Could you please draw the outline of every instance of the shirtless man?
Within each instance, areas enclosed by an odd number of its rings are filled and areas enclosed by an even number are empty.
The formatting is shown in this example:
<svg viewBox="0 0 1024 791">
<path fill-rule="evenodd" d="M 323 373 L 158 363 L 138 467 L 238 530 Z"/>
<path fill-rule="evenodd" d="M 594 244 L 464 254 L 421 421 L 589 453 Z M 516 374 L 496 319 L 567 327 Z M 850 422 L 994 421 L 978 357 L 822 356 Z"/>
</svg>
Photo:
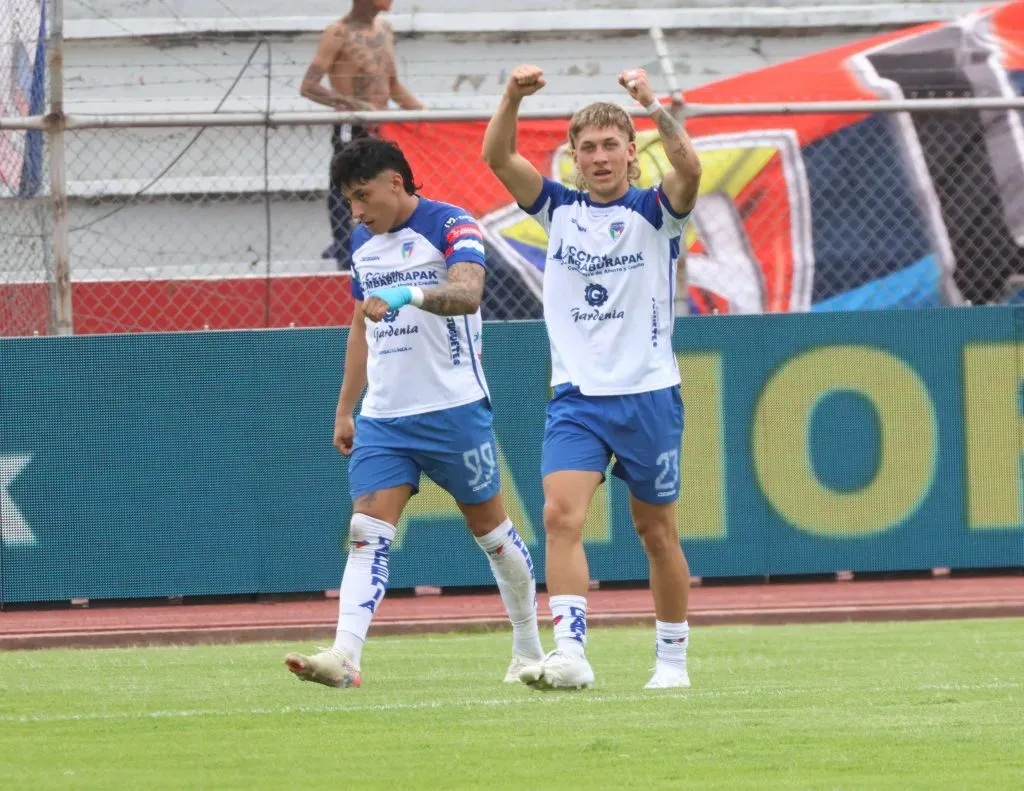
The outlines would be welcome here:
<svg viewBox="0 0 1024 791">
<path fill-rule="evenodd" d="M 379 12 L 390 10 L 393 0 L 354 0 L 349 14 L 328 26 L 321 36 L 317 51 L 301 83 L 300 92 L 303 97 L 336 110 L 365 111 L 387 110 L 390 99 L 403 109 L 424 109 L 422 105 L 398 79 L 393 31 L 390 24 L 378 18 Z M 341 193 L 332 186 L 327 198 L 333 241 L 323 257 L 336 259 L 339 271 L 351 269 L 349 242 L 352 226 L 351 214 Z M 334 155 L 351 140 L 372 135 L 375 130 L 371 127 L 349 124 L 333 126 L 332 147 Z M 323 84 L 324 76 L 328 77 L 329 87 Z"/>
</svg>

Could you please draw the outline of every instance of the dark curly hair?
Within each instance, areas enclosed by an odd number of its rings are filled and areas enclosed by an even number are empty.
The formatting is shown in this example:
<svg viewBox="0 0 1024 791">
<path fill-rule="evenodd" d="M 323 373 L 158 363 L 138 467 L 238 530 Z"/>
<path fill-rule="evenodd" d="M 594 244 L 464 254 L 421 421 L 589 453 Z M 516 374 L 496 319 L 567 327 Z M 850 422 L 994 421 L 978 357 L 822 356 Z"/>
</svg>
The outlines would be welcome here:
<svg viewBox="0 0 1024 791">
<path fill-rule="evenodd" d="M 354 140 L 346 145 L 333 157 L 331 165 L 331 182 L 333 187 L 340 190 L 370 181 L 382 172 L 392 170 L 401 175 L 406 193 L 413 196 L 422 187 L 416 184 L 411 168 L 402 150 L 393 142 L 374 137 L 366 137 Z"/>
</svg>

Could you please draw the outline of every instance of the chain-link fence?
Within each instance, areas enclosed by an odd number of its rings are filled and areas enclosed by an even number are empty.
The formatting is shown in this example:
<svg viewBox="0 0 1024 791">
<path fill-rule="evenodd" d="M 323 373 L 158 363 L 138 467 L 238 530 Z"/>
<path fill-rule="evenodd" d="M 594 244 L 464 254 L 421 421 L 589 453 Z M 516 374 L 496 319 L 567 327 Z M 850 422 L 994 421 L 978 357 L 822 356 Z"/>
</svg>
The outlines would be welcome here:
<svg viewBox="0 0 1024 791">
<path fill-rule="evenodd" d="M 999 303 L 1006 300 L 1016 275 L 1024 274 L 1024 197 L 1024 162 L 1019 111 L 950 111 L 866 116 L 805 116 L 779 129 L 730 132 L 696 137 L 705 165 L 701 197 L 694 212 L 687 265 L 690 287 L 702 310 L 746 312 L 903 307 Z"/>
<path fill-rule="evenodd" d="M 50 313 L 47 271 L 52 271 L 50 238 L 51 216 L 48 193 L 45 141 L 41 130 L 0 130 L 0 335 L 21 335 L 47 332 Z M 0 117 L 17 118 L 42 115 L 46 106 L 46 4 L 41 0 L 5 0 L 0 7 Z"/>
<path fill-rule="evenodd" d="M 748 130 L 724 132 L 722 119 L 698 118 L 689 123 L 704 164 L 701 194 L 683 247 L 687 285 L 681 292 L 692 312 L 765 312 L 927 306 L 1005 301 L 1013 276 L 1023 274 L 1024 157 L 1013 136 L 1019 115 L 1006 110 L 883 114 L 871 116 L 806 115 L 778 127 L 751 117 Z M 227 128 L 100 129 L 67 133 L 69 210 L 75 332 L 86 333 L 335 325 L 350 319 L 346 210 L 327 190 L 334 127 L 322 125 Z M 479 158 L 484 121 L 384 124 L 376 132 L 402 145 L 426 196 L 463 206 L 480 220 L 487 236 L 490 268 L 485 313 L 487 319 L 538 318 L 546 240 L 539 226 L 518 208 Z M 573 183 L 564 120 L 526 120 L 522 122 L 518 146 L 547 176 Z M 46 251 L 38 230 L 48 214 L 27 204 L 12 216 L 36 234 L 8 239 L 7 260 L 27 268 Z M 651 122 L 641 119 L 638 140 L 642 188 L 659 182 L 668 165 Z M 4 323 L 5 334 L 25 332 L 25 324 Z M 24 285 L 23 302 L 34 294 Z"/>
<path fill-rule="evenodd" d="M 71 66 L 87 112 L 113 113 L 118 101 L 160 102 L 163 110 L 213 113 L 204 125 L 188 126 L 168 113 L 84 129 L 89 116 L 76 112 L 55 153 L 63 152 L 65 165 L 57 181 L 67 196 L 68 223 L 55 222 L 60 203 L 49 197 L 47 140 L 40 131 L 0 131 L 0 336 L 57 332 L 68 303 L 75 334 L 332 325 L 348 323 L 352 308 L 347 248 L 351 225 L 345 205 L 328 187 L 331 152 L 360 129 L 309 118 L 280 120 L 299 105 L 298 87 L 313 41 L 287 44 L 248 37 L 225 39 L 223 51 L 192 54 L 180 40 L 142 54 L 110 44 L 106 60 L 94 45 L 87 62 Z M 1019 299 L 1024 273 L 1024 137 L 1020 110 L 954 107 L 943 110 L 866 114 L 852 106 L 823 113 L 756 114 L 734 105 L 727 116 L 713 113 L 712 103 L 751 101 L 779 81 L 741 77 L 703 97 L 688 125 L 705 167 L 700 196 L 681 249 L 677 304 L 680 313 L 746 313 L 983 304 Z M 462 206 L 481 222 L 487 239 L 489 273 L 483 311 L 488 320 L 539 318 L 547 239 L 539 225 L 522 213 L 479 157 L 487 108 L 492 107 L 508 73 L 473 63 L 486 56 L 481 44 L 462 41 L 442 69 L 435 49 L 413 50 L 414 38 L 402 47 L 417 63 L 401 65 L 415 93 L 459 120 L 404 120 L 378 113 L 371 132 L 400 143 L 428 197 Z M 777 101 L 822 100 L 838 68 L 865 88 L 860 95 L 909 102 L 930 97 L 1017 97 L 1020 80 L 993 59 L 988 37 L 950 25 L 842 60 L 815 60 L 814 85 L 787 84 Z M 529 42 L 554 78 L 536 108 L 551 115 L 522 122 L 518 147 L 546 175 L 572 185 L 571 161 L 565 148 L 568 110 L 594 98 L 624 100 L 612 77 L 620 67 L 645 62 L 661 95 L 670 87 L 646 36 L 634 36 L 609 49 L 601 40 L 579 42 L 573 58 L 554 53 L 550 37 Z M 45 113 L 45 0 L 3 0 L 15 10 L 0 20 L 0 99 L 5 117 Z M 649 118 L 638 117 L 641 188 L 657 184 L 669 166 Z M 251 124 L 220 125 L 217 113 L 252 112 Z M 470 102 L 444 104 L 469 85 L 489 91 Z M 68 239 L 71 283 L 61 283 L 63 238 Z"/>
<path fill-rule="evenodd" d="M 335 325 L 349 322 L 351 315 L 349 240 L 352 225 L 346 204 L 327 188 L 333 142 L 349 130 L 323 126 L 89 130 L 67 134 L 69 215 L 76 333 Z M 462 205 L 487 225 L 489 214 L 512 203 L 480 161 L 479 141 L 484 125 L 476 124 L 390 124 L 379 133 L 400 140 L 426 196 Z M 485 308 L 487 319 L 540 317 L 536 277 L 492 249 L 491 274 Z M 441 157 L 433 139 L 451 139 L 446 155 Z M 476 130 L 478 144 L 463 146 L 465 130 Z M 562 139 L 554 135 L 544 144 L 553 151 Z"/>
</svg>

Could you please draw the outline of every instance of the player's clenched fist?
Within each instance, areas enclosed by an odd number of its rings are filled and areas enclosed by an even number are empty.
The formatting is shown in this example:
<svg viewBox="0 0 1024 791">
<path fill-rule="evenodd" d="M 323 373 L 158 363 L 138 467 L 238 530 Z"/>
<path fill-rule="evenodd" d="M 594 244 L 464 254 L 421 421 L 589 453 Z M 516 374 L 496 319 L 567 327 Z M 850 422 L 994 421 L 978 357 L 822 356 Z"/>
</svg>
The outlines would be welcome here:
<svg viewBox="0 0 1024 791">
<path fill-rule="evenodd" d="M 534 94 L 546 85 L 542 69 L 533 65 L 519 65 L 512 71 L 506 91 L 509 96 L 515 98 L 520 98 Z"/>
<path fill-rule="evenodd" d="M 353 449 L 355 428 L 353 416 L 350 414 L 340 413 L 336 413 L 333 444 L 342 455 L 347 456 L 351 455 Z"/>
<path fill-rule="evenodd" d="M 363 312 L 366 318 L 374 322 L 379 322 L 391 311 L 396 311 L 411 303 L 418 306 L 422 304 L 422 291 L 405 286 L 397 286 L 379 289 L 369 294 L 363 305 Z"/>
<path fill-rule="evenodd" d="M 363 304 L 363 312 L 366 318 L 373 322 L 380 322 L 388 312 L 390 308 L 387 302 L 374 295 L 370 295 Z"/>
<path fill-rule="evenodd" d="M 624 70 L 619 77 L 619 84 L 629 92 L 630 96 L 641 104 L 647 106 L 655 100 L 647 72 L 640 68 Z"/>
</svg>

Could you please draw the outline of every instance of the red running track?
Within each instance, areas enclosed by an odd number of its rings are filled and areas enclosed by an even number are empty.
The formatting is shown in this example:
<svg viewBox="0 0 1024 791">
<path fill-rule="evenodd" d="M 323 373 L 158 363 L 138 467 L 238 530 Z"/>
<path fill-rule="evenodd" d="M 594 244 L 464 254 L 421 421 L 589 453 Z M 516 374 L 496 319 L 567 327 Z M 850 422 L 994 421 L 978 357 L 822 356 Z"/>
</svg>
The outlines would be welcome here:
<svg viewBox="0 0 1024 791">
<path fill-rule="evenodd" d="M 1020 577 L 949 578 L 694 587 L 691 592 L 690 623 L 696 626 L 722 624 L 763 624 L 1024 616 L 1024 574 Z M 0 612 L 0 650 L 75 647 L 217 643 L 277 640 L 329 641 L 335 628 L 337 600 L 226 604 L 193 604 L 12 611 Z M 371 634 L 419 633 L 502 628 L 507 624 L 498 594 L 446 594 L 388 598 L 375 619 Z M 593 590 L 589 597 L 589 621 L 592 626 L 652 622 L 653 603 L 648 590 Z M 546 595 L 539 596 L 542 618 L 548 614 Z"/>
</svg>

